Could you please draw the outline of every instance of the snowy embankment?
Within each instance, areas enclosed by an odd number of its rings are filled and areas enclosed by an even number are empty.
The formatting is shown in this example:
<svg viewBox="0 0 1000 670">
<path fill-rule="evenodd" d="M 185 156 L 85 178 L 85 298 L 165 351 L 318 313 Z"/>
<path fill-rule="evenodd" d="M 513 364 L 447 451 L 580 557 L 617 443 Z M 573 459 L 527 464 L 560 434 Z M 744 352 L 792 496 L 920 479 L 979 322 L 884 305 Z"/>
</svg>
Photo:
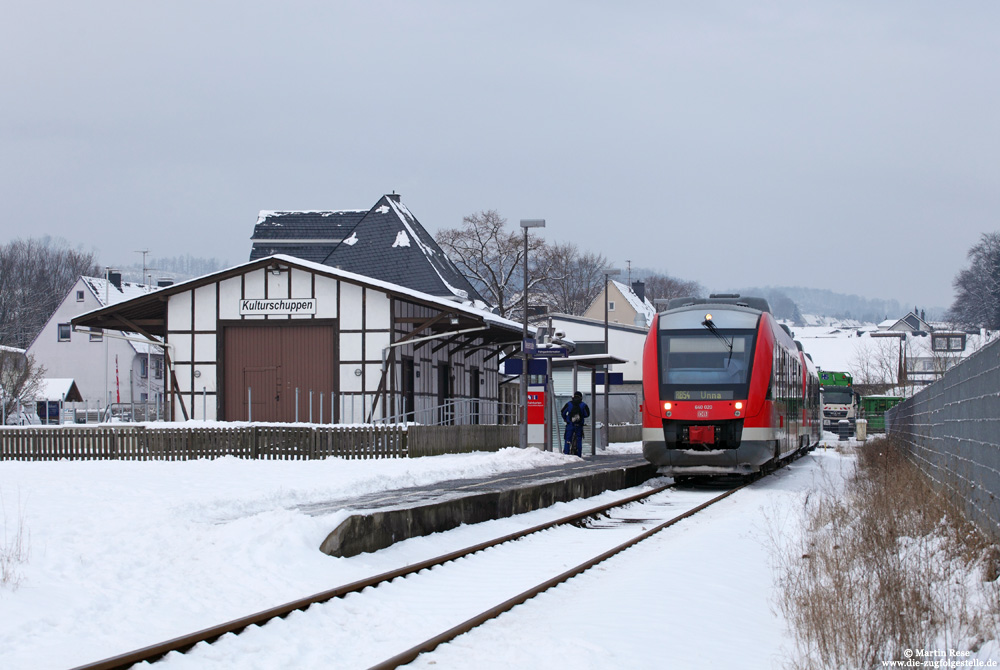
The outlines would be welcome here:
<svg viewBox="0 0 1000 670">
<path fill-rule="evenodd" d="M 487 524 L 405 542 L 384 551 L 341 560 L 320 554 L 319 543 L 347 514 L 344 510 L 316 518 L 302 513 L 296 506 L 353 495 L 568 462 L 570 457 L 531 450 L 506 449 L 501 452 L 380 461 L 249 461 L 232 458 L 183 462 L 1 462 L 0 471 L 4 532 L 9 538 L 19 527 L 31 535 L 29 560 L 17 566 L 19 586 L 0 586 L 0 668 L 63 668 L 99 659 L 219 623 L 475 542 L 491 532 Z M 574 661 L 572 667 L 655 667 L 657 661 L 747 659 L 748 647 L 759 668 L 788 649 L 783 622 L 771 612 L 770 529 L 777 523 L 794 536 L 802 498 L 823 477 L 840 478 L 846 458 L 821 450 L 686 523 L 646 547 L 602 568 L 596 577 L 578 578 L 559 590 L 519 608 L 494 625 L 438 651 L 439 655 L 458 654 L 464 663 L 515 662 L 524 667 L 564 667 L 586 649 L 587 662 Z M 580 500 L 503 522 L 527 526 L 558 513 L 594 505 Z M 525 640 L 531 629 L 538 640 L 510 652 L 509 639 Z M 562 603 L 563 614 L 541 608 L 547 603 Z M 638 451 L 638 444 L 617 448 Z M 668 657 L 656 650 L 670 648 Z"/>
</svg>

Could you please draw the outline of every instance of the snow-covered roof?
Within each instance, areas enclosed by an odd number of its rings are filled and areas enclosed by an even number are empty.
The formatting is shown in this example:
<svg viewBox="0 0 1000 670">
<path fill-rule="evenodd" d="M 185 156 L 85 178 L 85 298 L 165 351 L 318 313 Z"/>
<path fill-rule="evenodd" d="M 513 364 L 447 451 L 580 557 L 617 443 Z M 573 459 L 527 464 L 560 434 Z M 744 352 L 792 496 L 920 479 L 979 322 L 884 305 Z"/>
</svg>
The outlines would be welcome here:
<svg viewBox="0 0 1000 670">
<path fill-rule="evenodd" d="M 3 351 L 11 353 L 21 354 L 25 354 L 27 350 L 18 348 L 0 345 L 0 351 Z"/>
<path fill-rule="evenodd" d="M 909 332 L 893 332 L 891 337 L 885 337 L 888 333 L 868 324 L 860 328 L 839 328 L 827 326 L 810 326 L 794 328 L 794 338 L 802 343 L 804 351 L 810 354 L 818 367 L 825 370 L 851 372 L 857 381 L 861 381 L 864 376 L 860 367 L 866 359 L 871 363 L 877 363 L 879 358 L 897 360 L 900 346 L 905 347 L 904 354 L 907 360 L 945 356 L 949 358 L 964 358 L 973 354 L 991 339 L 984 333 L 967 335 L 965 350 L 961 351 L 936 352 L 932 349 L 933 335 L 919 335 Z"/>
<path fill-rule="evenodd" d="M 461 301 L 470 299 L 482 301 L 482 297 L 402 202 L 398 194 L 384 195 L 370 210 L 306 211 L 261 211 L 252 238 L 251 261 L 280 254 L 350 270 L 360 274 L 416 289 L 424 293 Z"/>
<path fill-rule="evenodd" d="M 634 311 L 645 317 L 646 324 L 650 324 L 656 313 L 656 309 L 650 300 L 647 298 L 640 299 L 633 289 L 625 284 L 614 280 L 610 280 L 621 293 L 628 302 Z"/>
<path fill-rule="evenodd" d="M 914 331 L 928 331 L 932 330 L 932 326 L 914 312 L 911 311 L 903 317 L 894 320 L 888 319 L 878 324 L 879 330 Z"/>
<path fill-rule="evenodd" d="M 119 303 L 159 290 L 159 287 L 132 282 L 123 281 L 118 285 L 104 278 L 83 276 L 81 278 L 98 301 L 102 307 Z"/>
<path fill-rule="evenodd" d="M 80 394 L 76 387 L 75 382 L 73 378 L 43 378 L 40 382 L 36 395 L 36 399 L 41 400 L 51 400 L 55 401 L 62 400 L 66 401 L 81 400 Z"/>
</svg>

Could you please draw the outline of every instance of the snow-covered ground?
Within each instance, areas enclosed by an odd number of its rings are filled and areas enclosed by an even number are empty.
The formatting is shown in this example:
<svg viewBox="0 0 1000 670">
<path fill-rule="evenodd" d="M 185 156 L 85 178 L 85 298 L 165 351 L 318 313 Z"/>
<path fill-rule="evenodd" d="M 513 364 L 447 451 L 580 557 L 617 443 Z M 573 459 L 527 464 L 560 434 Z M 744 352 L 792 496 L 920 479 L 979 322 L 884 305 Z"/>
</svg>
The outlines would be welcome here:
<svg viewBox="0 0 1000 670">
<path fill-rule="evenodd" d="M 380 461 L 249 461 L 232 458 L 183 462 L 0 462 L 0 490 L 5 538 L 11 538 L 20 527 L 30 535 L 30 556 L 19 567 L 19 587 L 0 586 L 0 668 L 64 668 L 96 660 L 216 624 L 481 540 L 496 531 L 485 524 L 403 542 L 387 550 L 346 559 L 331 558 L 317 551 L 321 540 L 348 514 L 344 510 L 315 518 L 300 512 L 296 506 L 350 495 L 567 462 L 571 456 L 510 448 L 500 452 Z M 798 513 L 805 495 L 825 478 L 841 479 L 852 461 L 832 451 L 818 450 L 784 470 L 627 553 L 416 661 L 418 667 L 616 668 L 621 667 L 779 667 L 792 647 L 783 621 L 771 610 L 770 558 L 774 536 L 780 542 L 798 535 Z M 616 492 L 490 524 L 527 526 L 569 511 L 626 495 Z M 639 444 L 613 445 L 616 450 L 639 451 Z"/>
</svg>

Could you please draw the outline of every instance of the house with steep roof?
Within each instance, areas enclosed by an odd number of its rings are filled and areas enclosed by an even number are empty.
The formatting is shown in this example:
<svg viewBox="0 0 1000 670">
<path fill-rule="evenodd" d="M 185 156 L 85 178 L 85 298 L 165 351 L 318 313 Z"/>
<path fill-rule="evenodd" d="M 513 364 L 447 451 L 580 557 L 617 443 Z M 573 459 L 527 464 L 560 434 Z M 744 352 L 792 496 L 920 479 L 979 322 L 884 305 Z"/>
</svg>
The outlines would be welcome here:
<svg viewBox="0 0 1000 670">
<path fill-rule="evenodd" d="M 656 313 L 654 305 L 645 296 L 644 283 L 639 281 L 633 282 L 631 287 L 623 283 L 613 280 L 609 280 L 604 290 L 598 294 L 582 316 L 591 319 L 604 321 L 605 307 L 605 295 L 607 295 L 607 308 L 608 322 L 643 327 L 648 327 Z"/>
<path fill-rule="evenodd" d="M 30 345 L 26 353 L 44 367 L 46 378 L 74 380 L 81 402 L 94 408 L 114 403 L 162 406 L 164 390 L 164 357 L 161 348 L 125 339 L 120 330 L 83 333 L 74 331 L 71 324 L 73 318 L 87 312 L 156 292 L 157 287 L 123 281 L 120 274 L 112 272 L 106 277 L 80 277 Z M 75 393 L 71 399 L 78 399 Z"/>
<path fill-rule="evenodd" d="M 403 203 L 398 193 L 383 196 L 368 210 L 294 211 L 261 211 L 251 239 L 253 244 L 249 260 L 253 261 L 276 254 L 287 255 L 412 289 L 425 294 L 483 307 L 487 303 Z"/>
<path fill-rule="evenodd" d="M 924 320 L 923 316 L 915 311 L 912 311 L 903 317 L 898 319 L 887 319 L 878 324 L 878 329 L 884 331 L 907 332 L 929 332 L 935 329 L 928 322 Z"/>
</svg>

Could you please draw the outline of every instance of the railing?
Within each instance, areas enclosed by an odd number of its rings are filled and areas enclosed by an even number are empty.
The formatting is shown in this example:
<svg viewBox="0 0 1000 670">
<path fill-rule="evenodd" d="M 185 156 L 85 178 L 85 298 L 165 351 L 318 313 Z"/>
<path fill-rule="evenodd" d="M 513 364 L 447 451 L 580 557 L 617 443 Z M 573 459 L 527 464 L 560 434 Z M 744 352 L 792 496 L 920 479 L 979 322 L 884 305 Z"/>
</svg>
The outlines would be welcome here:
<svg viewBox="0 0 1000 670">
<path fill-rule="evenodd" d="M 516 425 L 518 420 L 517 406 L 502 401 L 470 398 L 458 398 L 447 401 L 443 404 L 402 413 L 383 418 L 376 418 L 375 422 L 381 424 L 390 424 L 410 422 L 426 426 L 493 424 L 498 425 Z"/>
</svg>

